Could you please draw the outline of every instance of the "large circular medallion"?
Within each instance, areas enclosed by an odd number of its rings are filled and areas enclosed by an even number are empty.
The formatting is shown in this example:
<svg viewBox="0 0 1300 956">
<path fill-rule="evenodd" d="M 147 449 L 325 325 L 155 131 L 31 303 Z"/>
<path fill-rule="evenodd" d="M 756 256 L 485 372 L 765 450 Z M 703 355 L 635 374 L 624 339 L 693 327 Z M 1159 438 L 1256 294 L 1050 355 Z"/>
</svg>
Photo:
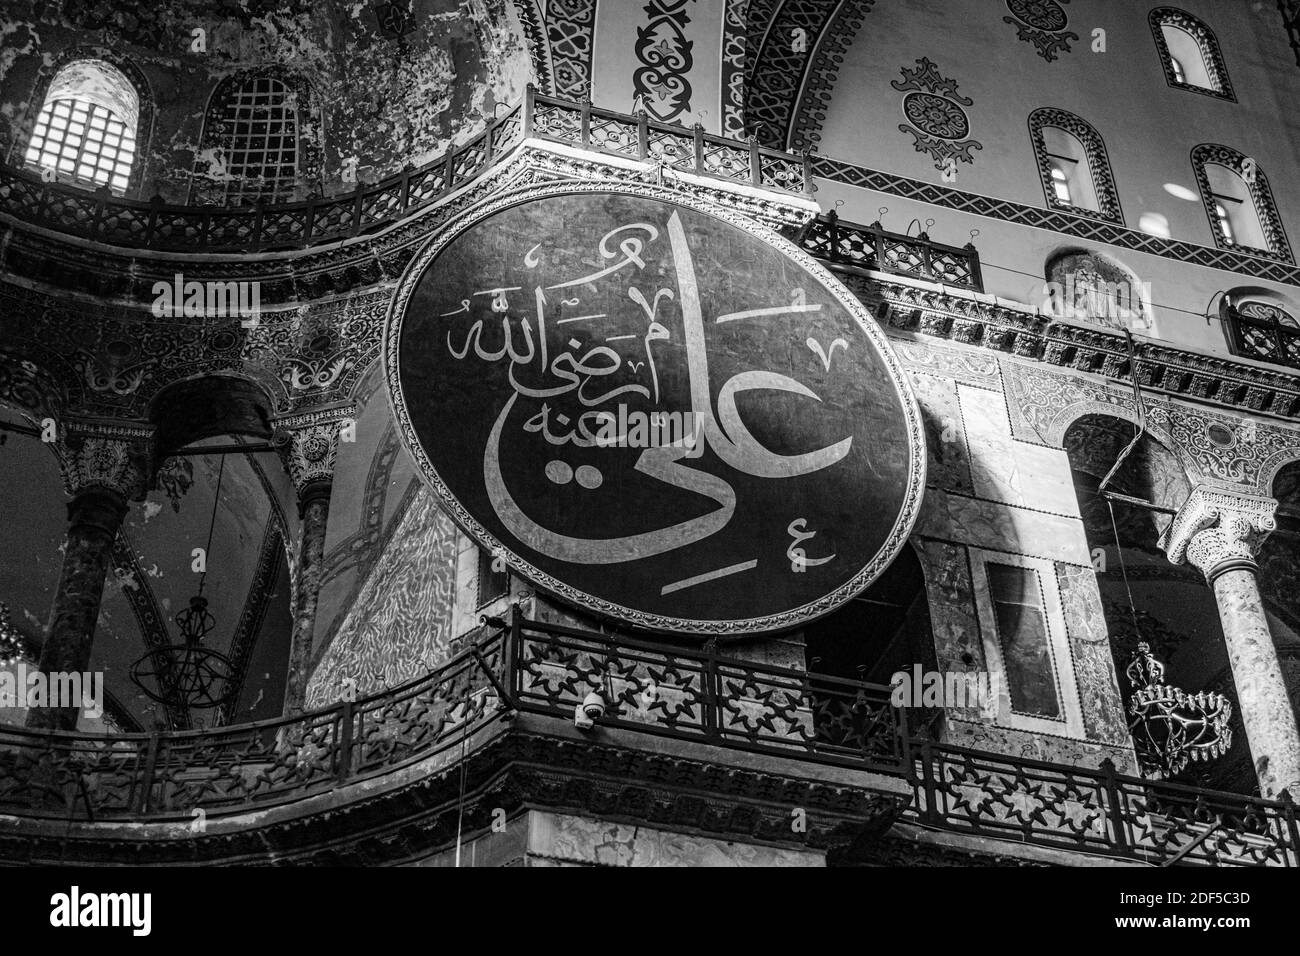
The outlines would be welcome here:
<svg viewBox="0 0 1300 956">
<path fill-rule="evenodd" d="M 904 545 L 924 488 L 924 444 L 915 402 L 882 332 L 854 297 L 816 262 L 788 241 L 733 214 L 654 187 L 564 183 L 504 195 L 455 217 L 422 249 L 400 284 L 385 331 L 386 369 L 394 408 L 410 452 L 450 513 L 473 537 L 534 583 L 587 610 L 645 627 L 728 637 L 794 626 L 830 611 L 865 588 Z"/>
</svg>

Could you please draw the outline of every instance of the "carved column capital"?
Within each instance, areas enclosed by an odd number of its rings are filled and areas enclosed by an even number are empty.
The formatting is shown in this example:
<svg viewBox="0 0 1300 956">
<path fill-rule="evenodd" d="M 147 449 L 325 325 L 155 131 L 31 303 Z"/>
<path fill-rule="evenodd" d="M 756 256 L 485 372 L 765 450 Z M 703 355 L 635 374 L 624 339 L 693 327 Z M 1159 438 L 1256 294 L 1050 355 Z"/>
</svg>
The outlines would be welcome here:
<svg viewBox="0 0 1300 956">
<path fill-rule="evenodd" d="M 141 438 L 78 434 L 74 433 L 59 442 L 58 447 L 66 490 L 74 497 L 93 490 L 105 490 L 119 495 L 123 501 L 144 500 L 150 477 L 150 449 L 148 441 Z"/>
<path fill-rule="evenodd" d="M 1223 572 L 1235 568 L 1255 568 L 1255 556 L 1267 535 L 1276 528 L 1276 500 L 1199 486 L 1192 493 L 1165 532 L 1163 546 L 1172 563 L 1189 562 L 1200 570 L 1211 583 Z"/>
<path fill-rule="evenodd" d="M 297 494 L 301 506 L 314 497 L 328 497 L 332 485 L 341 425 L 340 420 L 305 424 L 284 429 L 289 439 L 281 446 L 280 455 Z"/>
</svg>

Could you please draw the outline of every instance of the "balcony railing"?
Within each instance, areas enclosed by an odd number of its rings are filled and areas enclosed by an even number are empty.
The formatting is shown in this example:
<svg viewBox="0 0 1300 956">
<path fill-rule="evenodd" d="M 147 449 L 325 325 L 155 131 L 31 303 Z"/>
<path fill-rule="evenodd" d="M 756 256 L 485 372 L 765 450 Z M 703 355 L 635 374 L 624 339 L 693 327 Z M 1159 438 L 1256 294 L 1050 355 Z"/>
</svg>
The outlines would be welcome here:
<svg viewBox="0 0 1300 956">
<path fill-rule="evenodd" d="M 513 710 L 572 718 L 575 705 L 596 689 L 608 702 L 601 726 L 900 775 L 908 763 L 888 688 L 747 662 L 722 655 L 688 651 L 528 621 L 516 614 L 512 624 L 424 677 L 380 694 L 291 718 L 202 731 L 106 736 L 0 728 L 0 813 L 92 821 L 184 819 L 193 807 L 225 813 L 287 802 L 411 764 L 450 748 Z"/>
<path fill-rule="evenodd" d="M 623 733 L 627 747 L 638 737 L 666 738 L 905 778 L 913 785 L 914 799 L 904 818 L 921 826 L 1055 849 L 1155 864 L 1300 866 L 1296 805 L 1158 782 L 1099 769 L 1036 761 L 938 744 L 910 732 L 906 711 L 890 707 L 887 687 L 744 661 L 716 653 L 619 638 L 524 619 L 517 611 L 510 624 L 424 677 L 382 693 L 293 718 L 204 731 L 106 736 L 0 728 L 0 813 L 65 821 L 186 821 L 193 807 L 223 815 L 282 804 L 398 769 L 460 745 L 470 734 L 489 730 L 513 710 L 571 720 L 575 706 L 594 690 L 602 694 L 607 710 L 599 726 Z"/>
<path fill-rule="evenodd" d="M 303 248 L 369 233 L 433 203 L 486 172 L 530 137 L 651 163 L 709 178 L 787 192 L 808 193 L 809 181 L 805 158 L 679 126 L 649 121 L 645 115 L 622 114 L 540 94 L 529 88 L 524 100 L 495 120 L 478 136 L 418 169 L 409 169 L 345 195 L 284 204 L 237 207 L 170 205 L 157 198 L 147 202 L 114 197 L 105 189 L 90 191 L 55 182 L 45 183 L 34 172 L 0 165 L 0 211 L 23 222 L 110 245 L 191 252 L 240 252 Z"/>
<path fill-rule="evenodd" d="M 810 220 L 801 229 L 795 239 L 805 250 L 823 260 L 917 278 L 982 292 L 983 286 L 978 252 L 972 243 L 957 247 L 934 242 L 923 232 L 916 236 L 893 233 L 883 229 L 879 222 L 866 226 L 840 221 L 833 211 Z"/>
</svg>

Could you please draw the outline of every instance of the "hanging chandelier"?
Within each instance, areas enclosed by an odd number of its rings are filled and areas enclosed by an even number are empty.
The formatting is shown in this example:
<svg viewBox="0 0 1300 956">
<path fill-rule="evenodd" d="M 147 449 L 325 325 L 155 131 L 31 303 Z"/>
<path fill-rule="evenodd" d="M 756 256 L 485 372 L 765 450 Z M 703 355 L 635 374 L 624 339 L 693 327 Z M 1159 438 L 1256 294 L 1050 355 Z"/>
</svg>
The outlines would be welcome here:
<svg viewBox="0 0 1300 956">
<path fill-rule="evenodd" d="M 205 561 L 197 593 L 190 598 L 188 606 L 174 617 L 180 638 L 177 642 L 150 650 L 131 665 L 130 678 L 148 697 L 162 704 L 187 710 L 216 708 L 225 703 L 238 689 L 234 665 L 228 656 L 204 645 L 204 640 L 214 629 L 216 622 L 203 593 L 207 570 L 205 557 L 210 554 L 217 508 L 219 504 L 225 460 L 223 455 L 219 471 L 206 547 L 204 551 Z"/>
<path fill-rule="evenodd" d="M 1232 734 L 1229 722 L 1232 712 L 1232 704 L 1222 693 L 1202 691 L 1193 695 L 1164 683 L 1164 665 L 1151 654 L 1149 644 L 1140 642 L 1126 670 L 1133 692 L 1129 708 L 1132 719 L 1130 726 L 1136 753 L 1144 774 L 1157 779 L 1166 779 L 1178 775 L 1192 761 L 1208 761 L 1223 755 L 1231 746 Z"/>
<path fill-rule="evenodd" d="M 9 609 L 7 604 L 0 602 L 0 666 L 7 666 L 21 660 L 24 656 L 22 643 L 16 629 L 11 622 Z"/>
</svg>

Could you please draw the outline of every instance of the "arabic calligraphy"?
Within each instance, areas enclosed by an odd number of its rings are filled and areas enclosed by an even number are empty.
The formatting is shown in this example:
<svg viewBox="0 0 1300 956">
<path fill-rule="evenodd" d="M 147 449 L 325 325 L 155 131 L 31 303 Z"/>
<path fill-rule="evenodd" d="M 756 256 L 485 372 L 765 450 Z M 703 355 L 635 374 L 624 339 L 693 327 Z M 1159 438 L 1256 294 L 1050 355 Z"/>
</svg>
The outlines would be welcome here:
<svg viewBox="0 0 1300 956">
<path fill-rule="evenodd" d="M 804 606 L 848 586 L 879 556 L 917 474 L 910 445 L 906 396 L 865 325 L 825 281 L 748 231 L 687 206 L 610 192 L 557 196 L 512 206 L 443 244 L 411 282 L 397 362 L 406 412 L 435 486 L 469 518 L 466 526 L 549 584 L 558 580 L 608 613 L 692 620 L 746 621 Z M 810 558 L 803 545 L 815 537 L 819 546 Z"/>
</svg>

